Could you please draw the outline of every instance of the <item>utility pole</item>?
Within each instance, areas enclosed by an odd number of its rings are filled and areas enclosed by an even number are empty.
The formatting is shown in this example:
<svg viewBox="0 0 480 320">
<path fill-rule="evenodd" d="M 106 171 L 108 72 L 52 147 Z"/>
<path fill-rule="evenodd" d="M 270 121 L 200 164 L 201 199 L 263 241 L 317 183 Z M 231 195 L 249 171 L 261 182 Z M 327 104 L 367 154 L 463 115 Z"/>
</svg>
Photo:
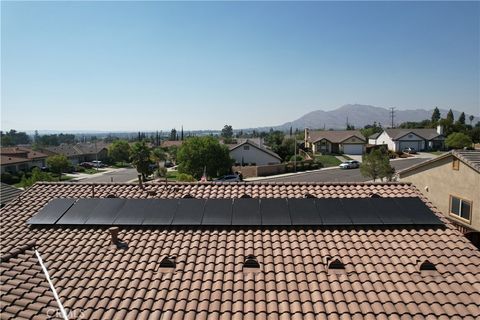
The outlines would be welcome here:
<svg viewBox="0 0 480 320">
<path fill-rule="evenodd" d="M 395 112 L 395 108 L 393 107 L 390 108 L 391 124 L 391 128 L 394 128 L 394 122 Z"/>
</svg>

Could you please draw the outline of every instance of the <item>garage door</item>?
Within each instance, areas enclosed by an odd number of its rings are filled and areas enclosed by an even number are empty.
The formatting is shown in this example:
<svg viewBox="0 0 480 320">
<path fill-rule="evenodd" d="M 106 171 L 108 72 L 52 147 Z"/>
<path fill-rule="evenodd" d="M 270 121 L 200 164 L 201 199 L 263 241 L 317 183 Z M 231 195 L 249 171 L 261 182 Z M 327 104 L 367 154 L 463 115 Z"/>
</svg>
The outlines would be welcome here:
<svg viewBox="0 0 480 320">
<path fill-rule="evenodd" d="M 400 147 L 400 151 L 406 148 L 413 148 L 417 151 L 419 151 L 419 144 L 421 144 L 417 141 L 400 141 L 399 145 Z"/>
<path fill-rule="evenodd" d="M 344 144 L 343 147 L 343 153 L 347 154 L 360 155 L 363 153 L 363 145 L 359 144 Z"/>
</svg>

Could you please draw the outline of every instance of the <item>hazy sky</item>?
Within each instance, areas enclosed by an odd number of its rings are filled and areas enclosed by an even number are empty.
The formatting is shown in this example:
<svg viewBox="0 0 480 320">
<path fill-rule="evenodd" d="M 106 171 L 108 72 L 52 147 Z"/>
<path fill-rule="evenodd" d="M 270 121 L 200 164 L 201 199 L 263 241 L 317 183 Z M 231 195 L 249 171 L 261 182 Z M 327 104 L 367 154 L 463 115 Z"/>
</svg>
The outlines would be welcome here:
<svg viewBox="0 0 480 320">
<path fill-rule="evenodd" d="M 1 2 L 1 29 L 2 130 L 13 128 L 23 130 L 166 130 L 183 125 L 186 130 L 207 128 L 220 129 L 227 123 L 236 128 L 277 125 L 297 118 L 310 111 L 319 109 L 330 110 L 345 104 L 356 103 L 403 109 L 442 107 L 480 115 L 480 2 L 300 2 L 40 2 Z"/>
</svg>

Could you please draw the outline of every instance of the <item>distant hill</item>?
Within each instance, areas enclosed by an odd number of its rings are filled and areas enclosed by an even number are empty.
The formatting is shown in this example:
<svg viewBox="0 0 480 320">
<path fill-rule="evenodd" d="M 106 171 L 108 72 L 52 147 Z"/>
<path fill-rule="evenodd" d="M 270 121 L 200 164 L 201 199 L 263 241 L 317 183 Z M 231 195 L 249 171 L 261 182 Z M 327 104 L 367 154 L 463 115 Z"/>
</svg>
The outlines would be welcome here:
<svg viewBox="0 0 480 320">
<path fill-rule="evenodd" d="M 356 104 L 348 104 L 334 110 L 328 111 L 317 110 L 306 114 L 296 120 L 273 128 L 280 130 L 289 130 L 289 127 L 301 129 L 305 128 L 318 129 L 322 128 L 331 129 L 345 129 L 346 126 L 347 116 L 349 124 L 353 125 L 357 128 L 361 128 L 368 124 L 372 124 L 375 121 L 385 127 L 389 127 L 391 123 L 390 110 L 387 108 Z M 409 121 L 420 121 L 431 118 L 433 110 L 415 109 L 417 110 L 395 110 L 395 116 L 394 121 L 395 125 Z M 460 112 L 452 109 L 455 120 L 459 118 Z M 440 108 L 441 116 L 445 117 L 448 111 Z M 466 123 L 469 124 L 468 114 L 466 114 Z M 474 124 L 480 119 L 476 117 L 473 122 Z"/>
</svg>

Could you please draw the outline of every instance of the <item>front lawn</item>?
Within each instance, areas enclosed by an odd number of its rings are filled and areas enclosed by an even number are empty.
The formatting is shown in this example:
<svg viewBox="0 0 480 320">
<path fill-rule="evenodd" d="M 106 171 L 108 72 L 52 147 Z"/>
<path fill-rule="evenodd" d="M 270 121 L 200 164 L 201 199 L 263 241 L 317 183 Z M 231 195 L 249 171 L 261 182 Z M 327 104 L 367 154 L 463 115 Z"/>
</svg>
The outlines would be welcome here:
<svg viewBox="0 0 480 320">
<path fill-rule="evenodd" d="M 335 157 L 336 156 L 330 155 L 319 155 L 315 156 L 315 162 L 321 162 L 323 165 L 323 167 L 332 167 L 337 166 L 342 162 Z"/>
</svg>

